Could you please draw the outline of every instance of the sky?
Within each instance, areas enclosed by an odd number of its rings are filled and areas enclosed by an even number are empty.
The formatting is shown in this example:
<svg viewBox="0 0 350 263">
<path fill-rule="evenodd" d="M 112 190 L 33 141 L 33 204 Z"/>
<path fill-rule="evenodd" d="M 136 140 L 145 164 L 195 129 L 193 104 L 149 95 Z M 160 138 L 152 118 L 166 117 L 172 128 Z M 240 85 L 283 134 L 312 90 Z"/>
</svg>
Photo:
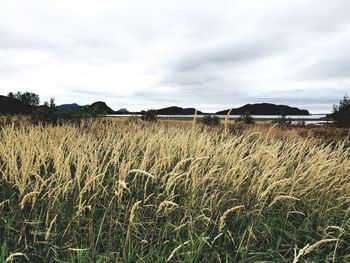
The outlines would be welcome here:
<svg viewBox="0 0 350 263">
<path fill-rule="evenodd" d="M 346 94 L 350 95 L 350 0 L 191 0 L 101 0 L 97 1 L 85 0 L 30 0 L 0 0 L 0 94 L 4 95 L 11 91 L 31 91 L 39 94 L 42 102 L 54 96 L 56 104 L 73 103 L 84 105 L 103 100 L 115 110 L 126 108 L 132 111 L 170 106 L 195 107 L 199 110 L 213 112 L 250 103 L 268 102 L 299 107 L 314 113 L 327 113 Z"/>
</svg>

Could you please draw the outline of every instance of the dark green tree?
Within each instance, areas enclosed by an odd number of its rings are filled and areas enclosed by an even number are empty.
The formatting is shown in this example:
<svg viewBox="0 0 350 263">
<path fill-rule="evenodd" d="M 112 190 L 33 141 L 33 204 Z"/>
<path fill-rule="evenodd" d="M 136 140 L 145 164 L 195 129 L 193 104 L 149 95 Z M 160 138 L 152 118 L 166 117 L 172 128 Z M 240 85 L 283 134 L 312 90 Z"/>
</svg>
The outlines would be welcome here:
<svg viewBox="0 0 350 263">
<path fill-rule="evenodd" d="M 7 96 L 7 97 L 11 98 L 15 98 L 15 96 L 13 92 L 9 92 Z"/>
<path fill-rule="evenodd" d="M 56 105 L 55 102 L 55 98 L 50 98 L 50 100 L 49 107 L 53 109 L 55 109 Z"/>
<path fill-rule="evenodd" d="M 331 115 L 337 127 L 350 127 L 350 99 L 346 94 L 342 100 L 341 99 L 339 105 L 334 105 L 333 107 L 333 111 Z"/>
<path fill-rule="evenodd" d="M 19 100 L 26 105 L 31 106 L 38 106 L 40 102 L 40 98 L 37 94 L 29 92 L 22 93 L 18 91 L 18 92 L 14 94 L 15 93 L 10 92 L 8 95 L 8 97 L 15 98 Z"/>
</svg>

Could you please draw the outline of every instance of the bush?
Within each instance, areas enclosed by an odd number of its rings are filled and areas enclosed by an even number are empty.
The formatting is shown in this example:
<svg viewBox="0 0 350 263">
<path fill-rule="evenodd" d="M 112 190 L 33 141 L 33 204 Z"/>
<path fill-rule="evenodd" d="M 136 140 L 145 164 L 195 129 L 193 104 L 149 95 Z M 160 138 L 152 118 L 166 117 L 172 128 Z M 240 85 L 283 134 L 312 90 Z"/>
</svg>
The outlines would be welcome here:
<svg viewBox="0 0 350 263">
<path fill-rule="evenodd" d="M 48 124 L 53 124 L 57 123 L 58 118 L 58 114 L 57 113 L 54 109 L 50 108 L 47 106 L 41 106 L 31 113 L 31 118 L 32 122 L 36 124 L 40 122 Z"/>
<path fill-rule="evenodd" d="M 152 109 L 151 110 L 143 111 L 141 111 L 141 120 L 149 122 L 157 121 L 157 114 L 156 110 Z"/>
<path fill-rule="evenodd" d="M 297 126 L 300 127 L 305 127 L 306 125 L 306 124 L 305 120 L 301 119 L 297 121 Z"/>
<path fill-rule="evenodd" d="M 339 105 L 334 105 L 333 107 L 332 118 L 334 121 L 336 126 L 339 127 L 350 127 L 350 99 L 346 94 L 342 100 L 341 99 Z"/>
<path fill-rule="evenodd" d="M 201 122 L 202 123 L 206 125 L 213 126 L 218 126 L 220 123 L 220 118 L 216 116 L 208 115 L 203 116 L 200 120 Z"/>
<path fill-rule="evenodd" d="M 291 126 L 292 122 L 291 118 L 287 118 L 285 114 L 282 114 L 281 116 L 274 121 L 273 122 L 273 123 L 277 123 L 278 125 L 279 126 L 283 128 L 287 128 Z"/>
<path fill-rule="evenodd" d="M 36 110 L 31 113 L 31 119 L 32 123 L 36 124 L 40 123 L 47 124 L 56 125 L 60 123 L 68 122 L 72 123 L 79 124 L 82 119 L 87 118 L 91 118 L 96 117 L 96 115 L 87 113 L 85 112 L 60 112 L 53 108 L 46 106 L 39 106 Z"/>
<path fill-rule="evenodd" d="M 237 122 L 242 122 L 246 124 L 254 124 L 254 120 L 252 116 L 251 116 L 249 112 L 245 112 L 247 113 L 243 113 L 236 121 Z"/>
</svg>

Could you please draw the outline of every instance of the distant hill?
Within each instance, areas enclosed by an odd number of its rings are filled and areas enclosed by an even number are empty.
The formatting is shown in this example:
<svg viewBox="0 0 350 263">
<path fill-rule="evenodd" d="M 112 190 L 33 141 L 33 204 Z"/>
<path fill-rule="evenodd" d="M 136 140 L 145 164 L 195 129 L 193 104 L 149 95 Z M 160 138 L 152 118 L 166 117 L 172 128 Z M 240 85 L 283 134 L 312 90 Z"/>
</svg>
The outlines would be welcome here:
<svg viewBox="0 0 350 263">
<path fill-rule="evenodd" d="M 63 112 L 82 112 L 98 114 L 115 114 L 115 113 L 106 103 L 101 101 L 97 101 L 90 105 L 81 106 L 75 103 L 69 104 L 65 104 L 57 106 L 56 107 L 57 110 Z"/>
<path fill-rule="evenodd" d="M 164 108 L 156 110 L 157 114 L 160 115 L 191 115 L 195 114 L 196 109 L 192 108 L 183 108 L 175 106 L 171 106 L 171 107 Z M 204 113 L 200 111 L 197 111 L 198 116 Z"/>
<path fill-rule="evenodd" d="M 74 111 L 78 110 L 82 108 L 83 107 L 75 103 L 72 104 L 66 104 L 60 105 L 55 107 L 57 110 L 62 112 L 69 111 Z"/>
<path fill-rule="evenodd" d="M 0 114 L 20 114 L 20 113 L 24 114 L 28 114 L 32 112 L 35 108 L 36 107 L 26 105 L 20 101 L 14 98 L 10 98 L 5 96 L 0 95 Z"/>
<path fill-rule="evenodd" d="M 231 111 L 230 115 L 240 115 L 247 112 L 252 115 L 283 115 L 281 114 L 290 115 L 310 115 L 308 111 L 307 110 L 303 110 L 295 107 L 291 107 L 286 105 L 279 105 L 267 103 L 261 103 L 259 104 L 247 104 L 239 108 L 235 108 Z M 216 112 L 217 115 L 227 115 L 229 111 L 229 110 L 230 109 Z"/>
<path fill-rule="evenodd" d="M 123 108 L 121 109 L 120 109 L 114 112 L 117 114 L 130 114 L 130 113 L 127 109 Z"/>
<path fill-rule="evenodd" d="M 105 102 L 99 101 L 87 106 L 85 106 L 81 109 L 87 112 L 89 112 L 97 114 L 115 114 L 115 113 Z"/>
<path fill-rule="evenodd" d="M 194 115 L 196 110 L 195 108 L 184 108 L 184 115 Z M 197 114 L 199 115 L 203 115 L 204 113 L 198 110 L 197 109 Z"/>
</svg>

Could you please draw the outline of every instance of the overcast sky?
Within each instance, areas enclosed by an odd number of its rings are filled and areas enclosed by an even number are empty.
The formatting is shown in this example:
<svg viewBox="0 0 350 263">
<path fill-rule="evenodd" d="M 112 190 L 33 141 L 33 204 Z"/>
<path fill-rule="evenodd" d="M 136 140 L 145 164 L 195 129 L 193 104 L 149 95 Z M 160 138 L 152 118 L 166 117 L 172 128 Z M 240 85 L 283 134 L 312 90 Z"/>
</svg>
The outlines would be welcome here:
<svg viewBox="0 0 350 263">
<path fill-rule="evenodd" d="M 331 111 L 333 105 L 346 94 L 350 94 L 350 0 L 344 0 L 201 0 L 154 0 L 150 1 L 116 0 L 82 1 L 26 0 L 0 0 L 0 94 L 6 94 L 10 91 L 31 91 L 39 94 L 43 101 L 55 96 L 57 104 L 69 103 L 88 104 L 101 99 L 114 109 L 125 108 L 135 110 L 176 105 L 184 107 L 196 107 L 200 110 L 213 111 L 240 106 L 246 103 L 267 102 L 283 104 L 305 108 L 314 113 Z"/>
</svg>

